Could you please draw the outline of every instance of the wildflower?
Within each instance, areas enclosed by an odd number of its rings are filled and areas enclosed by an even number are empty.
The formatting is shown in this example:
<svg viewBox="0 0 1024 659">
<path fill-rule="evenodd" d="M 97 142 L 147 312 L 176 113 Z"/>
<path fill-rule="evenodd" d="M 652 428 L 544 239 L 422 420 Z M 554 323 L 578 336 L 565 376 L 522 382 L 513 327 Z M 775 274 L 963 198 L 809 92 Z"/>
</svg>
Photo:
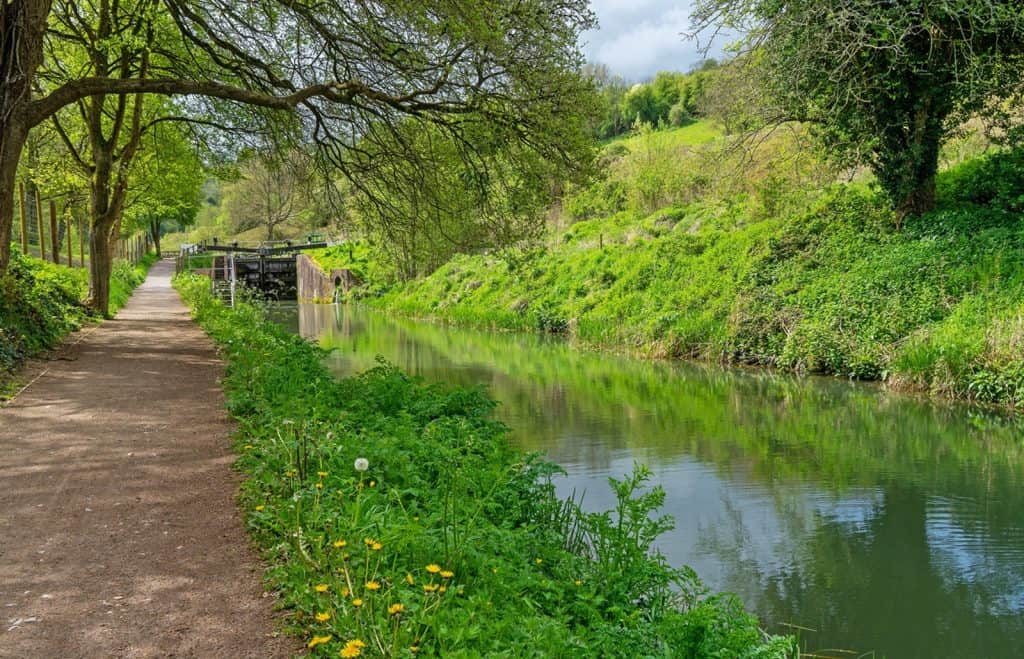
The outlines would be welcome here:
<svg viewBox="0 0 1024 659">
<path fill-rule="evenodd" d="M 536 564 L 539 565 L 543 563 L 543 559 L 540 558 L 536 558 L 535 561 Z"/>
<path fill-rule="evenodd" d="M 372 545 L 377 541 L 370 537 L 365 537 L 363 541 L 365 545 L 370 546 Z"/>
<path fill-rule="evenodd" d="M 245 450 L 250 450 L 254 448 L 253 445 L 249 444 L 245 444 L 243 448 Z"/>
<path fill-rule="evenodd" d="M 346 587 L 342 587 L 341 591 L 340 592 L 341 596 L 347 598 L 350 594 L 350 590 Z"/>
<path fill-rule="evenodd" d="M 343 539 L 338 539 L 340 540 L 336 540 L 333 544 L 333 547 L 339 549 L 344 547 L 347 545 L 347 541 Z"/>
<path fill-rule="evenodd" d="M 427 584 L 423 586 L 424 593 L 425 592 L 434 592 L 438 590 L 439 586 L 436 584 Z"/>
<path fill-rule="evenodd" d="M 447 586 L 445 585 L 440 585 L 438 589 L 438 592 L 443 594 L 444 593 L 446 592 L 447 588 Z"/>
<path fill-rule="evenodd" d="M 417 653 L 419 649 L 419 646 L 417 645 L 413 645 L 409 648 L 412 653 Z"/>
<path fill-rule="evenodd" d="M 582 585 L 582 581 L 578 579 L 574 582 L 576 586 L 580 586 Z"/>
<path fill-rule="evenodd" d="M 388 613 L 393 616 L 401 613 L 404 609 L 404 605 L 401 603 L 395 603 L 388 607 Z"/>
<path fill-rule="evenodd" d="M 376 581 L 368 581 L 365 585 L 365 589 L 372 591 L 376 591 L 380 589 L 380 583 Z"/>
<path fill-rule="evenodd" d="M 316 488 L 318 489 L 322 489 L 323 487 L 323 483 L 321 482 L 317 482 L 316 484 Z"/>
<path fill-rule="evenodd" d="M 357 657 L 362 654 L 361 650 L 358 646 L 347 645 L 340 651 L 340 656 L 346 658 Z"/>
<path fill-rule="evenodd" d="M 374 551 L 379 551 L 381 550 L 383 545 L 379 542 L 375 542 L 369 547 Z"/>
<path fill-rule="evenodd" d="M 369 465 L 367 458 L 357 458 L 354 462 L 354 466 L 355 470 L 360 472 L 364 472 L 368 469 Z"/>
<path fill-rule="evenodd" d="M 355 607 L 359 607 L 363 605 L 363 600 L 360 598 L 354 598 L 351 603 Z"/>
<path fill-rule="evenodd" d="M 409 573 L 406 574 L 405 581 L 410 585 L 414 585 L 415 581 L 414 580 L 414 576 Z"/>
<path fill-rule="evenodd" d="M 319 593 L 323 593 L 327 591 L 329 587 L 327 584 L 318 584 L 314 587 L 315 591 Z"/>
<path fill-rule="evenodd" d="M 315 615 L 315 619 L 319 622 L 325 622 L 331 619 L 331 614 L 328 612 L 320 612 Z"/>
<path fill-rule="evenodd" d="M 254 507 L 256 512 L 260 512 L 264 510 L 266 506 L 262 505 L 258 505 Z"/>
<path fill-rule="evenodd" d="M 324 644 L 328 642 L 332 639 L 332 635 L 327 635 L 323 636 L 315 636 L 308 642 L 307 647 L 311 649 L 319 645 Z"/>
<path fill-rule="evenodd" d="M 428 564 L 425 569 L 428 573 L 435 574 L 441 572 L 441 567 L 436 564 Z"/>
<path fill-rule="evenodd" d="M 320 478 L 324 478 L 328 476 L 328 472 L 324 471 L 318 471 L 317 473 Z"/>
<path fill-rule="evenodd" d="M 453 577 L 455 573 L 449 570 L 443 570 L 440 572 L 440 576 L 445 579 L 449 579 Z"/>
<path fill-rule="evenodd" d="M 375 480 L 371 480 L 369 483 L 369 487 L 373 488 L 376 484 L 376 482 Z"/>
</svg>

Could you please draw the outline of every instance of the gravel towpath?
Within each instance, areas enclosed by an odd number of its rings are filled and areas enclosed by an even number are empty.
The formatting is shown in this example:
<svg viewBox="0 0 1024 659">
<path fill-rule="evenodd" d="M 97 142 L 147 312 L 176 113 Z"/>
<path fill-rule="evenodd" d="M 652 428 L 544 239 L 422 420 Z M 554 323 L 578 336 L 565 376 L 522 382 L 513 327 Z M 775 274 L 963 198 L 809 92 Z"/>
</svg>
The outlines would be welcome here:
<svg viewBox="0 0 1024 659">
<path fill-rule="evenodd" d="M 298 652 L 295 640 L 278 634 L 272 599 L 261 588 L 261 566 L 251 548 L 235 500 L 239 477 L 231 470 L 230 425 L 218 380 L 224 368 L 210 340 L 194 323 L 170 283 L 173 265 L 166 261 L 155 264 L 149 276 L 116 318 L 79 334 L 45 366 L 39 378 L 0 411 L 0 658 L 140 657 L 286 657 Z"/>
</svg>

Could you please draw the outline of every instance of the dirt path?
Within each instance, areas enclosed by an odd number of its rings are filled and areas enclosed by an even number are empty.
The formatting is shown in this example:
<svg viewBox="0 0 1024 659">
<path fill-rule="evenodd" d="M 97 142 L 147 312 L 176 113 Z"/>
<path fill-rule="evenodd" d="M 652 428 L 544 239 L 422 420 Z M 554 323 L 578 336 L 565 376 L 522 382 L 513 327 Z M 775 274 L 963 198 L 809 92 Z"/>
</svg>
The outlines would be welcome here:
<svg viewBox="0 0 1024 659">
<path fill-rule="evenodd" d="M 169 282 L 173 264 L 161 261 L 117 317 L 91 331 L 0 413 L 0 658 L 137 657 L 286 657 L 296 652 L 296 641 L 273 634 L 279 628 L 271 613 L 272 597 L 263 597 L 260 566 L 251 550 L 234 500 L 238 479 L 231 469 L 230 426 L 217 380 L 223 370 L 210 341 L 194 323 Z"/>
</svg>

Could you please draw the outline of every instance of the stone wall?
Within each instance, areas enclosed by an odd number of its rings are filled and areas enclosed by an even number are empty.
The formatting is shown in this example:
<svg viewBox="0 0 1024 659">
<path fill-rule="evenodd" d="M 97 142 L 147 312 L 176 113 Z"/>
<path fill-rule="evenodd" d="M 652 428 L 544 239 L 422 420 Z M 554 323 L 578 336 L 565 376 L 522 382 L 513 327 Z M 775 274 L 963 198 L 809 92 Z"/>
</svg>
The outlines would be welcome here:
<svg viewBox="0 0 1024 659">
<path fill-rule="evenodd" d="M 317 263 L 305 254 L 298 254 L 297 259 L 297 297 L 299 302 L 308 302 L 329 303 L 334 301 L 334 294 L 336 287 L 345 293 L 362 282 L 348 269 L 334 269 L 329 274 L 321 270 Z"/>
</svg>

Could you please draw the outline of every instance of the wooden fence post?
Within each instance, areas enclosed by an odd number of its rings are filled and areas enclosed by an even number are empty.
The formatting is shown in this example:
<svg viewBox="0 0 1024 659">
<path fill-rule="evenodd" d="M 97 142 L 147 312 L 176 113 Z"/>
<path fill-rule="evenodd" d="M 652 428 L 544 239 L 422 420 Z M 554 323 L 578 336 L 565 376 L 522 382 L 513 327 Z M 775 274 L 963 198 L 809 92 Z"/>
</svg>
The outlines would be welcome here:
<svg viewBox="0 0 1024 659">
<path fill-rule="evenodd" d="M 37 225 L 39 248 L 40 251 L 39 255 L 40 259 L 45 260 L 46 256 L 44 224 L 41 197 L 38 186 L 35 186 L 35 202 Z"/>
<path fill-rule="evenodd" d="M 56 205 L 54 200 L 50 200 L 49 204 L 50 222 L 51 249 L 53 262 L 59 265 L 60 261 L 60 243 L 57 229 L 56 210 Z"/>
<path fill-rule="evenodd" d="M 24 181 L 19 182 L 20 194 L 20 202 L 22 245 L 22 251 L 25 255 L 29 254 L 28 220 L 27 215 L 26 193 L 25 188 Z"/>
</svg>

